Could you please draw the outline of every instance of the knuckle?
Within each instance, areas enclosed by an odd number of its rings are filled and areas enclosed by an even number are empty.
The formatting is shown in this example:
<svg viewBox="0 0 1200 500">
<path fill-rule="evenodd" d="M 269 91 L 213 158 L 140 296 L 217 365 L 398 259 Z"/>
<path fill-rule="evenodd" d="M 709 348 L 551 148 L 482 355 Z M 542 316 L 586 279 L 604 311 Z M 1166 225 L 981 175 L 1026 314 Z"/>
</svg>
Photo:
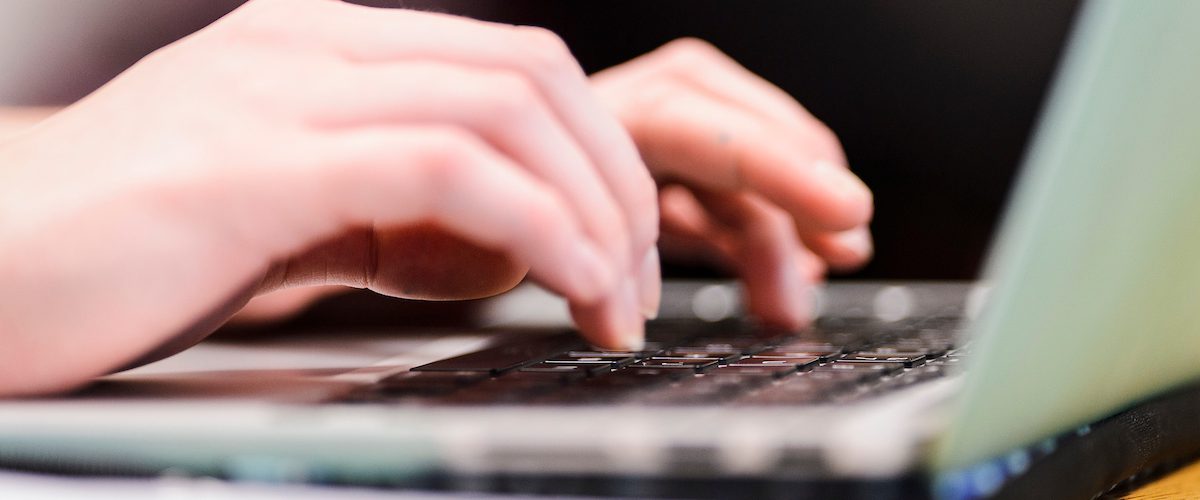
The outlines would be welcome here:
<svg viewBox="0 0 1200 500">
<path fill-rule="evenodd" d="M 762 214 L 761 216 L 746 222 L 742 230 L 748 239 L 764 242 L 772 242 L 776 244 L 787 244 L 796 239 L 790 220 L 779 214 Z"/>
<path fill-rule="evenodd" d="M 448 127 L 429 132 L 421 142 L 423 146 L 418 163 L 423 177 L 434 192 L 451 192 L 467 176 L 471 175 L 472 166 L 480 162 L 482 149 L 479 139 L 468 132 L 457 128 Z"/>
<path fill-rule="evenodd" d="M 665 119 L 664 112 L 673 108 L 677 105 L 687 90 L 678 83 L 670 79 L 653 79 L 634 91 L 629 98 L 627 103 L 620 111 L 622 119 L 633 138 L 653 138 L 659 131 L 654 129 Z"/>
<path fill-rule="evenodd" d="M 451 128 L 447 128 L 429 132 L 423 139 L 419 161 L 424 168 L 428 178 L 440 180 L 451 180 L 457 175 L 457 171 L 467 160 L 469 139 L 465 134 Z"/>
<path fill-rule="evenodd" d="M 841 142 L 839 138 L 832 128 L 818 120 L 814 120 L 814 129 L 813 133 L 816 139 L 824 145 L 841 148 Z"/>
<path fill-rule="evenodd" d="M 673 67 L 684 70 L 692 69 L 699 65 L 707 65 L 726 56 L 712 44 L 699 38 L 687 37 L 674 40 L 666 44 L 658 50 L 669 63 Z"/>
<path fill-rule="evenodd" d="M 487 89 L 479 94 L 486 100 L 483 104 L 490 112 L 491 118 L 504 120 L 520 115 L 528 113 L 539 104 L 539 96 L 538 91 L 532 82 L 521 75 L 510 73 L 497 73 L 486 82 Z"/>
<path fill-rule="evenodd" d="M 578 70 L 578 66 L 569 48 L 562 38 L 552 31 L 544 28 L 527 26 L 517 27 L 518 35 L 521 39 L 521 48 L 525 57 L 535 70 L 554 72 L 572 72 Z"/>
<path fill-rule="evenodd" d="M 563 202 L 552 192 L 545 190 L 535 190 L 525 201 L 522 210 L 522 216 L 527 233 L 526 238 L 537 238 L 543 231 L 560 233 L 569 231 L 574 227 Z"/>
<path fill-rule="evenodd" d="M 819 120 L 813 119 L 813 127 L 811 132 L 813 139 L 816 143 L 818 152 L 825 155 L 829 161 L 844 163 L 845 159 L 845 155 L 841 141 L 837 134 L 827 125 Z"/>
<path fill-rule="evenodd" d="M 778 237 L 784 237 L 788 239 L 794 239 L 796 234 L 794 221 L 790 215 L 782 209 L 775 207 L 764 207 L 762 214 L 762 223 L 767 232 Z"/>
</svg>

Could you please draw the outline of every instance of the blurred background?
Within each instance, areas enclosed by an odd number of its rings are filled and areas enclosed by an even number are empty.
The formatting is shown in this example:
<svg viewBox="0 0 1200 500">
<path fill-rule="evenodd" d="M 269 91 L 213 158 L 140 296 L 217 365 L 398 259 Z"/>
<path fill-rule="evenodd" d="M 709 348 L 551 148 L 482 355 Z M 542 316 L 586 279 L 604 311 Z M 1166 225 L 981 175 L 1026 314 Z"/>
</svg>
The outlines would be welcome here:
<svg viewBox="0 0 1200 500">
<path fill-rule="evenodd" d="M 1077 6 L 1075 0 L 968 0 L 815 2 L 686 0 L 577 2 L 525 0 L 375 1 L 358 3 L 442 11 L 502 22 L 543 26 L 560 33 L 589 73 L 625 61 L 680 36 L 693 36 L 709 40 L 750 69 L 788 91 L 840 135 L 853 168 L 876 193 L 875 261 L 848 279 L 970 279 L 977 274 Z M 142 1 L 6 0 L 0 11 L 0 105 L 67 104 L 83 96 L 149 52 L 206 25 L 242 2 L 229 0 Z M 711 276 L 713 271 L 667 266 L 667 273 L 678 276 Z"/>
</svg>

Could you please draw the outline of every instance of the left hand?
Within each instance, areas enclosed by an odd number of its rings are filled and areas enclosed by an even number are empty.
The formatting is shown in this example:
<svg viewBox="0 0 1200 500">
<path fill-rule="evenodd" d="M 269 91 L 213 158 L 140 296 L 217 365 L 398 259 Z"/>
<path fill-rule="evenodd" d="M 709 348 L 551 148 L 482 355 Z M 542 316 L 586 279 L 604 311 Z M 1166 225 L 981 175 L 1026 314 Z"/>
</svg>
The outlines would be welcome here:
<svg viewBox="0 0 1200 500">
<path fill-rule="evenodd" d="M 871 192 L 847 167 L 847 160 L 836 136 L 789 95 L 737 64 L 710 44 L 696 39 L 680 39 L 631 61 L 592 75 L 593 87 L 631 134 L 660 188 L 661 248 L 701 250 L 736 272 L 744 282 L 751 313 L 768 323 L 791 328 L 807 323 L 810 314 L 804 290 L 823 277 L 826 269 L 848 270 L 866 263 L 873 251 L 868 225 L 873 209 Z"/>
</svg>

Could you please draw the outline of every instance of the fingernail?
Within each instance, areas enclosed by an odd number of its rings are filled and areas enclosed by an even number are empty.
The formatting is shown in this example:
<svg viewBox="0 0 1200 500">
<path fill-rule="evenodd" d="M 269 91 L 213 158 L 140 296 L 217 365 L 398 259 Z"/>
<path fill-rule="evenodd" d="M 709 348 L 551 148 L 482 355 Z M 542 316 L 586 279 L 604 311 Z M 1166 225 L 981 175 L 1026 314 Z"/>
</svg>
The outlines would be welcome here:
<svg viewBox="0 0 1200 500">
<path fill-rule="evenodd" d="M 839 244 L 854 254 L 859 259 L 864 260 L 870 258 L 873 253 L 873 243 L 869 232 L 865 227 L 839 233 L 835 237 Z"/>
<path fill-rule="evenodd" d="M 825 186 L 842 198 L 856 202 L 870 202 L 872 196 L 869 188 L 855 175 L 848 169 L 827 160 L 819 160 L 814 163 L 812 168 L 818 177 L 822 179 Z"/>
<path fill-rule="evenodd" d="M 642 316 L 646 319 L 654 319 L 658 317 L 662 292 L 662 284 L 659 252 L 656 246 L 652 246 L 645 256 L 640 269 L 638 288 Z"/>
<path fill-rule="evenodd" d="M 614 269 L 595 246 L 586 241 L 578 241 L 575 246 L 574 252 L 575 264 L 570 268 L 574 270 L 571 284 L 582 300 L 594 300 L 598 299 L 614 288 L 617 277 Z"/>
<path fill-rule="evenodd" d="M 622 291 L 623 315 L 626 319 L 620 336 L 626 349 L 635 350 L 640 350 L 644 344 L 645 330 L 645 320 L 638 306 L 638 293 L 637 284 L 630 280 L 625 283 Z"/>
</svg>

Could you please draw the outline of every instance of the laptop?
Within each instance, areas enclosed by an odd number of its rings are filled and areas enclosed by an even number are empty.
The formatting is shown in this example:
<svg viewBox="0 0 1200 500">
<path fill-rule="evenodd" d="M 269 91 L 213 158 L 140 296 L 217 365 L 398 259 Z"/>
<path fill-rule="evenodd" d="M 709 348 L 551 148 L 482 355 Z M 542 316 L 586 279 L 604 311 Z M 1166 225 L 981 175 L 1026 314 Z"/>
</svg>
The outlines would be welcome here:
<svg viewBox="0 0 1200 500">
<path fill-rule="evenodd" d="M 328 331 L 319 336 L 204 345 L 159 363 L 103 379 L 75 396 L 0 402 L 0 467 L 82 475 L 209 476 L 240 480 L 415 489 L 629 497 L 898 498 L 1089 498 L 1132 483 L 1150 471 L 1195 458 L 1200 450 L 1200 362 L 1200 198 L 1193 196 L 1200 180 L 1200 3 L 1178 0 L 1147 2 L 1099 0 L 1084 7 L 1048 101 L 983 280 L 977 283 L 848 283 L 828 285 L 815 298 L 821 316 L 811 328 L 787 332 L 759 328 L 740 314 L 736 284 L 716 282 L 667 283 L 662 318 L 648 325 L 648 346 L 639 352 L 595 351 L 572 334 L 561 302 L 529 286 L 487 304 L 488 327 L 385 336 Z"/>
</svg>

